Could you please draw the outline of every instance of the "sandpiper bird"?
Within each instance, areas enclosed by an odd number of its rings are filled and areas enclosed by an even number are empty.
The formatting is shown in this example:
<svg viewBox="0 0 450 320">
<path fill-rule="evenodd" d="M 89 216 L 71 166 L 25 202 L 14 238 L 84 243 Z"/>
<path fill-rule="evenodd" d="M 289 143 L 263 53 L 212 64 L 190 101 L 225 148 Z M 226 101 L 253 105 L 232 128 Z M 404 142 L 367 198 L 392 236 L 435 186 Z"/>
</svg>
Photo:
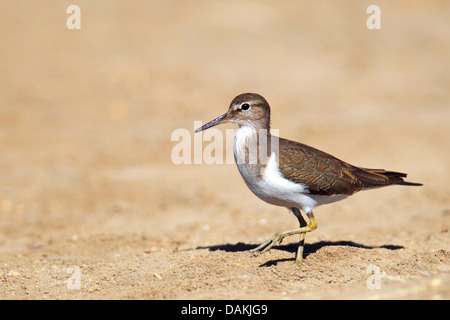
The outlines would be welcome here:
<svg viewBox="0 0 450 320">
<path fill-rule="evenodd" d="M 405 173 L 357 167 L 340 160 L 329 154 L 298 142 L 271 136 L 270 131 L 270 107 L 267 101 L 260 95 L 253 93 L 244 93 L 233 99 L 227 112 L 210 122 L 195 130 L 196 133 L 222 123 L 230 122 L 239 125 L 234 141 L 234 154 L 238 169 L 246 184 L 253 193 L 261 199 L 271 204 L 288 208 L 297 218 L 300 224 L 299 228 L 282 232 L 278 232 L 259 246 L 249 251 L 265 253 L 287 236 L 301 234 L 295 262 L 299 265 L 303 260 L 303 248 L 306 233 L 314 230 L 318 227 L 313 214 L 314 208 L 320 205 L 339 201 L 359 191 L 392 185 L 400 185 L 419 186 L 423 184 L 404 181 Z M 309 222 L 302 216 L 302 210 L 307 217 Z"/>
</svg>

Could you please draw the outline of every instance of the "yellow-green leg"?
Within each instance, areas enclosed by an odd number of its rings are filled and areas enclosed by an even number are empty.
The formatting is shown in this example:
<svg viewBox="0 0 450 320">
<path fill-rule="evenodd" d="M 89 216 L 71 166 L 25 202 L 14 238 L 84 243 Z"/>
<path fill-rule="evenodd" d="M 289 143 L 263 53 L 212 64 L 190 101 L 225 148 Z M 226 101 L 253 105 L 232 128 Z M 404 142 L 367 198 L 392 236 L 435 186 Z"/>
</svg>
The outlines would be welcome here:
<svg viewBox="0 0 450 320">
<path fill-rule="evenodd" d="M 308 224 L 304 225 L 306 222 L 301 215 L 299 210 L 295 208 L 290 209 L 295 214 L 299 221 L 301 227 L 299 228 L 279 233 L 279 232 L 275 233 L 272 237 L 268 239 L 256 248 L 249 250 L 251 252 L 255 252 L 260 251 L 261 254 L 266 252 L 272 248 L 275 245 L 279 244 L 285 237 L 296 234 L 300 234 L 300 239 L 298 249 L 297 248 L 296 264 L 300 264 L 304 261 L 303 256 L 303 251 L 305 238 L 305 234 L 314 230 L 317 228 L 317 224 L 315 220 L 314 216 L 312 212 L 308 213 L 307 215 L 310 220 Z"/>
<path fill-rule="evenodd" d="M 306 233 L 302 233 L 301 232 L 298 246 L 295 263 L 298 265 L 304 262 L 305 261 L 303 252 L 304 248 Z M 307 223 L 303 216 L 298 208 L 290 208 L 293 213 L 297 218 L 299 222 L 300 228 L 308 226 L 307 225 Z"/>
</svg>

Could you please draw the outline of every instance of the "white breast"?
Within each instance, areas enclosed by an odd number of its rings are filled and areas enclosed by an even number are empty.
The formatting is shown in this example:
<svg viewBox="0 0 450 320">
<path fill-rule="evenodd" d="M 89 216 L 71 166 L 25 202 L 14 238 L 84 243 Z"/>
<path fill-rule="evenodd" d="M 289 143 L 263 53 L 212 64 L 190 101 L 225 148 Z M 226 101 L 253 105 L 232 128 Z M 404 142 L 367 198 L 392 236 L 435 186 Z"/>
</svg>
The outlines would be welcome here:
<svg viewBox="0 0 450 320">
<path fill-rule="evenodd" d="M 234 154 L 238 169 L 247 185 L 252 192 L 261 199 L 271 204 L 280 206 L 291 207 L 299 207 L 306 212 L 310 211 L 315 207 L 316 203 L 309 195 L 305 186 L 293 182 L 284 178 L 278 166 L 278 160 L 277 153 L 273 152 L 267 164 L 266 168 L 258 169 L 256 165 L 245 163 L 245 155 L 247 146 L 256 140 L 256 130 L 247 126 L 242 126 L 237 132 L 234 143 Z"/>
<path fill-rule="evenodd" d="M 293 182 L 283 177 L 278 164 L 278 158 L 277 153 L 273 152 L 265 168 L 259 169 L 256 165 L 245 163 L 245 152 L 248 144 L 253 142 L 256 137 L 256 131 L 250 127 L 241 127 L 237 132 L 234 143 L 234 154 L 238 169 L 247 185 L 252 192 L 261 199 L 271 204 L 286 207 L 294 207 L 302 209 L 306 213 L 311 212 L 316 206 L 341 200 L 347 196 L 332 196 L 310 195 L 306 185 Z"/>
</svg>

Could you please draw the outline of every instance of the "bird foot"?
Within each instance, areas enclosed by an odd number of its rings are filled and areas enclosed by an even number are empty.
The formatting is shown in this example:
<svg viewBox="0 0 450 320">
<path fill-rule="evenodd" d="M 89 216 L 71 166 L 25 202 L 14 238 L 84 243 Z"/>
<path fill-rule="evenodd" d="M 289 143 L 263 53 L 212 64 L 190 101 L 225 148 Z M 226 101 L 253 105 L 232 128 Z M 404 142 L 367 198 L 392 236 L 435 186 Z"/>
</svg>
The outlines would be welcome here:
<svg viewBox="0 0 450 320">
<path fill-rule="evenodd" d="M 285 236 L 281 233 L 277 232 L 270 238 L 257 247 L 249 250 L 250 253 L 254 253 L 258 252 L 261 254 L 266 252 L 272 248 L 273 246 L 278 244 L 281 243 L 281 242 Z"/>
<path fill-rule="evenodd" d="M 294 263 L 292 264 L 299 266 L 303 264 L 306 260 L 302 257 L 297 257 Z"/>
</svg>

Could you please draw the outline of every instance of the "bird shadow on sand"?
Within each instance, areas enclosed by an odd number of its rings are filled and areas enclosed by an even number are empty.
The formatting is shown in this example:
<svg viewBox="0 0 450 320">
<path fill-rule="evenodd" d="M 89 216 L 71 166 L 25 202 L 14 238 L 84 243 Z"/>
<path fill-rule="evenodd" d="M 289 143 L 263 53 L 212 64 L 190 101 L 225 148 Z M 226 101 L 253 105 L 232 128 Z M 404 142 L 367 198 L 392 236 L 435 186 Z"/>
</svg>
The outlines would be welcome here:
<svg viewBox="0 0 450 320">
<path fill-rule="evenodd" d="M 365 249 L 380 249 L 397 250 L 402 249 L 405 247 L 397 245 L 389 244 L 378 246 L 370 246 L 358 243 L 351 241 L 347 241 L 343 240 L 341 241 L 320 241 L 313 243 L 306 244 L 304 248 L 304 254 L 306 258 L 309 255 L 314 253 L 324 247 L 331 246 L 343 246 L 360 248 Z M 200 246 L 193 248 L 193 250 L 206 249 L 210 251 L 215 251 L 220 250 L 228 252 L 240 252 L 247 251 L 256 247 L 258 245 L 252 244 L 248 244 L 240 242 L 234 244 L 223 244 L 207 246 Z M 273 249 L 283 250 L 295 254 L 297 251 L 298 243 L 290 243 L 288 244 L 273 246 L 272 250 Z M 295 261 L 295 257 L 288 259 L 281 259 L 268 261 L 259 266 L 266 267 L 270 266 L 275 265 L 280 262 L 287 261 Z"/>
</svg>

